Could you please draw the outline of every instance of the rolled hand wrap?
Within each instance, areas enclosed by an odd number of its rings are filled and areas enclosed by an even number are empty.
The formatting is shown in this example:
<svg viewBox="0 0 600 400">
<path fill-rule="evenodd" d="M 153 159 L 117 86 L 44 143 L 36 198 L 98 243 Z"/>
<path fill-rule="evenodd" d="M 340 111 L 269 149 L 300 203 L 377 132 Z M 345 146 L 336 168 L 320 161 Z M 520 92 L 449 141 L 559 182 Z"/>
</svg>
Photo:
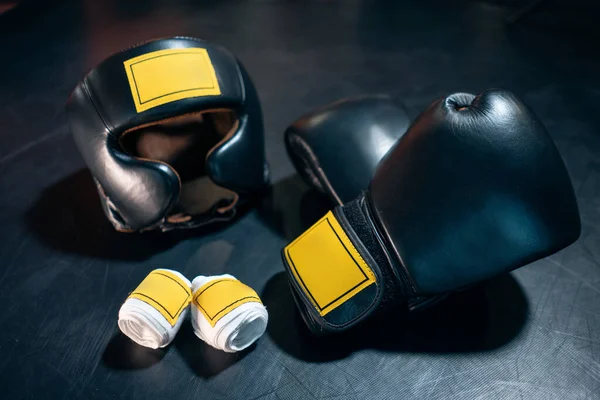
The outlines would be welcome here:
<svg viewBox="0 0 600 400">
<path fill-rule="evenodd" d="M 177 271 L 165 269 L 156 269 L 149 273 L 146 277 L 128 297 L 120 309 L 119 314 L 118 325 L 121 331 L 132 340 L 142 346 L 155 349 L 164 347 L 171 343 L 179 329 L 188 312 L 192 296 L 190 281 Z"/>
<path fill-rule="evenodd" d="M 268 318 L 267 310 L 254 290 L 230 275 L 226 274 L 217 276 L 197 276 L 192 283 L 193 292 L 192 311 L 192 324 L 196 335 L 212 347 L 227 352 L 237 352 L 247 348 L 262 336 L 266 329 Z"/>
</svg>

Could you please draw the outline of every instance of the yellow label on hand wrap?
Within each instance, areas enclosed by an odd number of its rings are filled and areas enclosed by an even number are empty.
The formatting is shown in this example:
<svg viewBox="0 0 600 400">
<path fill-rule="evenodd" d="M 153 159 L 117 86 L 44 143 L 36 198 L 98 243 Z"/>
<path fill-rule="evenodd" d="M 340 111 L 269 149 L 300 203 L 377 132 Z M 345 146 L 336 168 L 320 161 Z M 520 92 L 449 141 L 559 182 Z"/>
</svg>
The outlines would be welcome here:
<svg viewBox="0 0 600 400">
<path fill-rule="evenodd" d="M 154 270 L 147 276 L 129 296 L 128 298 L 134 298 L 144 302 L 152 306 L 169 322 L 173 327 L 181 314 L 191 301 L 191 290 L 186 282 L 176 275 L 169 271 L 163 270 Z"/>
<path fill-rule="evenodd" d="M 221 318 L 232 310 L 245 303 L 254 302 L 262 303 L 256 292 L 251 288 L 238 280 L 230 278 L 223 278 L 210 281 L 199 288 L 194 292 L 193 299 L 194 302 L 213 328 Z"/>
<path fill-rule="evenodd" d="M 139 113 L 160 105 L 187 98 L 215 95 L 221 95 L 219 84 L 207 50 L 200 48 L 185 48 L 181 49 L 171 49 L 152 52 L 125 61 L 124 65 L 137 112 Z"/>
<path fill-rule="evenodd" d="M 375 274 L 362 258 L 331 211 L 299 237 L 285 248 L 284 253 L 291 271 L 296 281 L 322 317 L 350 299 L 365 288 L 376 282 Z"/>
</svg>

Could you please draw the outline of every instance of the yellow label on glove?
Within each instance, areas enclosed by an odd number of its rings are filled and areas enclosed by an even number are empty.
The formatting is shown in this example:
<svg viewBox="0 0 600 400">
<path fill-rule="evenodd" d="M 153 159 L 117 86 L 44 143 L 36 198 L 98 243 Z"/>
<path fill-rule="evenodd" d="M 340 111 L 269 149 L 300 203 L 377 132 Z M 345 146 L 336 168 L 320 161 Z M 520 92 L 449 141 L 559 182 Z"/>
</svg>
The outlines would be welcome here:
<svg viewBox="0 0 600 400">
<path fill-rule="evenodd" d="M 173 327 L 181 314 L 191 301 L 191 290 L 186 282 L 176 275 L 169 271 L 161 270 L 154 270 L 147 276 L 129 296 L 128 298 L 134 298 L 153 306 Z"/>
<path fill-rule="evenodd" d="M 187 98 L 220 95 L 220 89 L 213 65 L 206 49 L 198 48 L 185 48 L 181 49 L 171 49 L 152 52 L 127 60 L 124 64 L 136 109 L 139 113 L 160 105 Z"/>
<path fill-rule="evenodd" d="M 193 300 L 195 304 L 211 325 L 213 328 L 221 318 L 232 310 L 245 303 L 254 302 L 262 303 L 256 292 L 251 288 L 238 280 L 230 278 L 223 278 L 210 281 L 199 288 L 194 292 Z"/>
<path fill-rule="evenodd" d="M 365 288 L 377 281 L 373 272 L 360 255 L 331 211 L 299 237 L 285 248 L 284 253 L 294 278 L 320 314 L 324 316 L 350 299 Z"/>
</svg>

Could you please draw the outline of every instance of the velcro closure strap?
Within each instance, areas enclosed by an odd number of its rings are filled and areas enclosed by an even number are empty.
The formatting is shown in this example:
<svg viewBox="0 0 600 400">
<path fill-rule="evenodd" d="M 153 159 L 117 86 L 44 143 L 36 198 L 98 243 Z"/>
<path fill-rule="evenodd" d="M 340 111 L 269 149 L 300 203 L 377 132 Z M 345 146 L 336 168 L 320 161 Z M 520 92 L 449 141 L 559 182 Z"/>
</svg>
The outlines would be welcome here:
<svg viewBox="0 0 600 400">
<path fill-rule="evenodd" d="M 196 290 L 193 295 L 193 301 L 203 315 L 213 328 L 223 316 L 245 303 L 253 302 L 262 303 L 257 293 L 250 287 L 236 279 L 228 278 L 211 280 Z"/>
<path fill-rule="evenodd" d="M 154 270 L 147 276 L 129 296 L 128 298 L 134 298 L 144 302 L 152 306 L 168 321 L 171 326 L 175 326 L 178 319 L 181 314 L 190 303 L 192 296 L 191 290 L 186 282 L 185 282 L 177 275 L 165 270 Z"/>
<path fill-rule="evenodd" d="M 195 97 L 212 96 L 220 95 L 221 91 L 213 65 L 206 49 L 202 48 L 175 48 L 151 52 L 126 60 L 124 65 L 136 110 L 139 113 L 158 106 L 178 100 Z"/>
<path fill-rule="evenodd" d="M 366 251 L 357 249 L 357 240 L 353 240 L 336 215 L 330 211 L 309 229 L 283 249 L 284 262 L 290 275 L 292 285 L 303 302 L 305 307 L 304 312 L 311 312 L 313 320 L 319 321 L 326 328 L 337 330 L 355 323 L 373 309 L 379 298 L 379 274 L 373 262 L 365 259 Z"/>
</svg>

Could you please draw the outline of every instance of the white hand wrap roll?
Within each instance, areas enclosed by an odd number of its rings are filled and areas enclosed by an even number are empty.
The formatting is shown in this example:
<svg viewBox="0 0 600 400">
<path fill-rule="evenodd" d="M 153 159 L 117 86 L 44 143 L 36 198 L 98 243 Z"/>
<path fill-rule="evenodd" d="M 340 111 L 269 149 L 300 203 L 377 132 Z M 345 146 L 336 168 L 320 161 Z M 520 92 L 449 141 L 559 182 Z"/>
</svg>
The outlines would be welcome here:
<svg viewBox="0 0 600 400">
<path fill-rule="evenodd" d="M 252 344 L 265 332 L 268 321 L 268 315 L 266 309 L 255 291 L 232 276 L 224 275 L 207 277 L 203 276 L 196 277 L 192 283 L 193 294 L 192 309 L 192 324 L 196 335 L 212 347 L 231 353 L 243 350 Z"/>
<path fill-rule="evenodd" d="M 173 340 L 188 312 L 191 299 L 191 282 L 177 271 L 165 269 L 156 269 L 151 272 L 129 296 L 120 309 L 119 314 L 118 326 L 123 333 L 139 345 L 155 349 L 165 347 Z"/>
</svg>

